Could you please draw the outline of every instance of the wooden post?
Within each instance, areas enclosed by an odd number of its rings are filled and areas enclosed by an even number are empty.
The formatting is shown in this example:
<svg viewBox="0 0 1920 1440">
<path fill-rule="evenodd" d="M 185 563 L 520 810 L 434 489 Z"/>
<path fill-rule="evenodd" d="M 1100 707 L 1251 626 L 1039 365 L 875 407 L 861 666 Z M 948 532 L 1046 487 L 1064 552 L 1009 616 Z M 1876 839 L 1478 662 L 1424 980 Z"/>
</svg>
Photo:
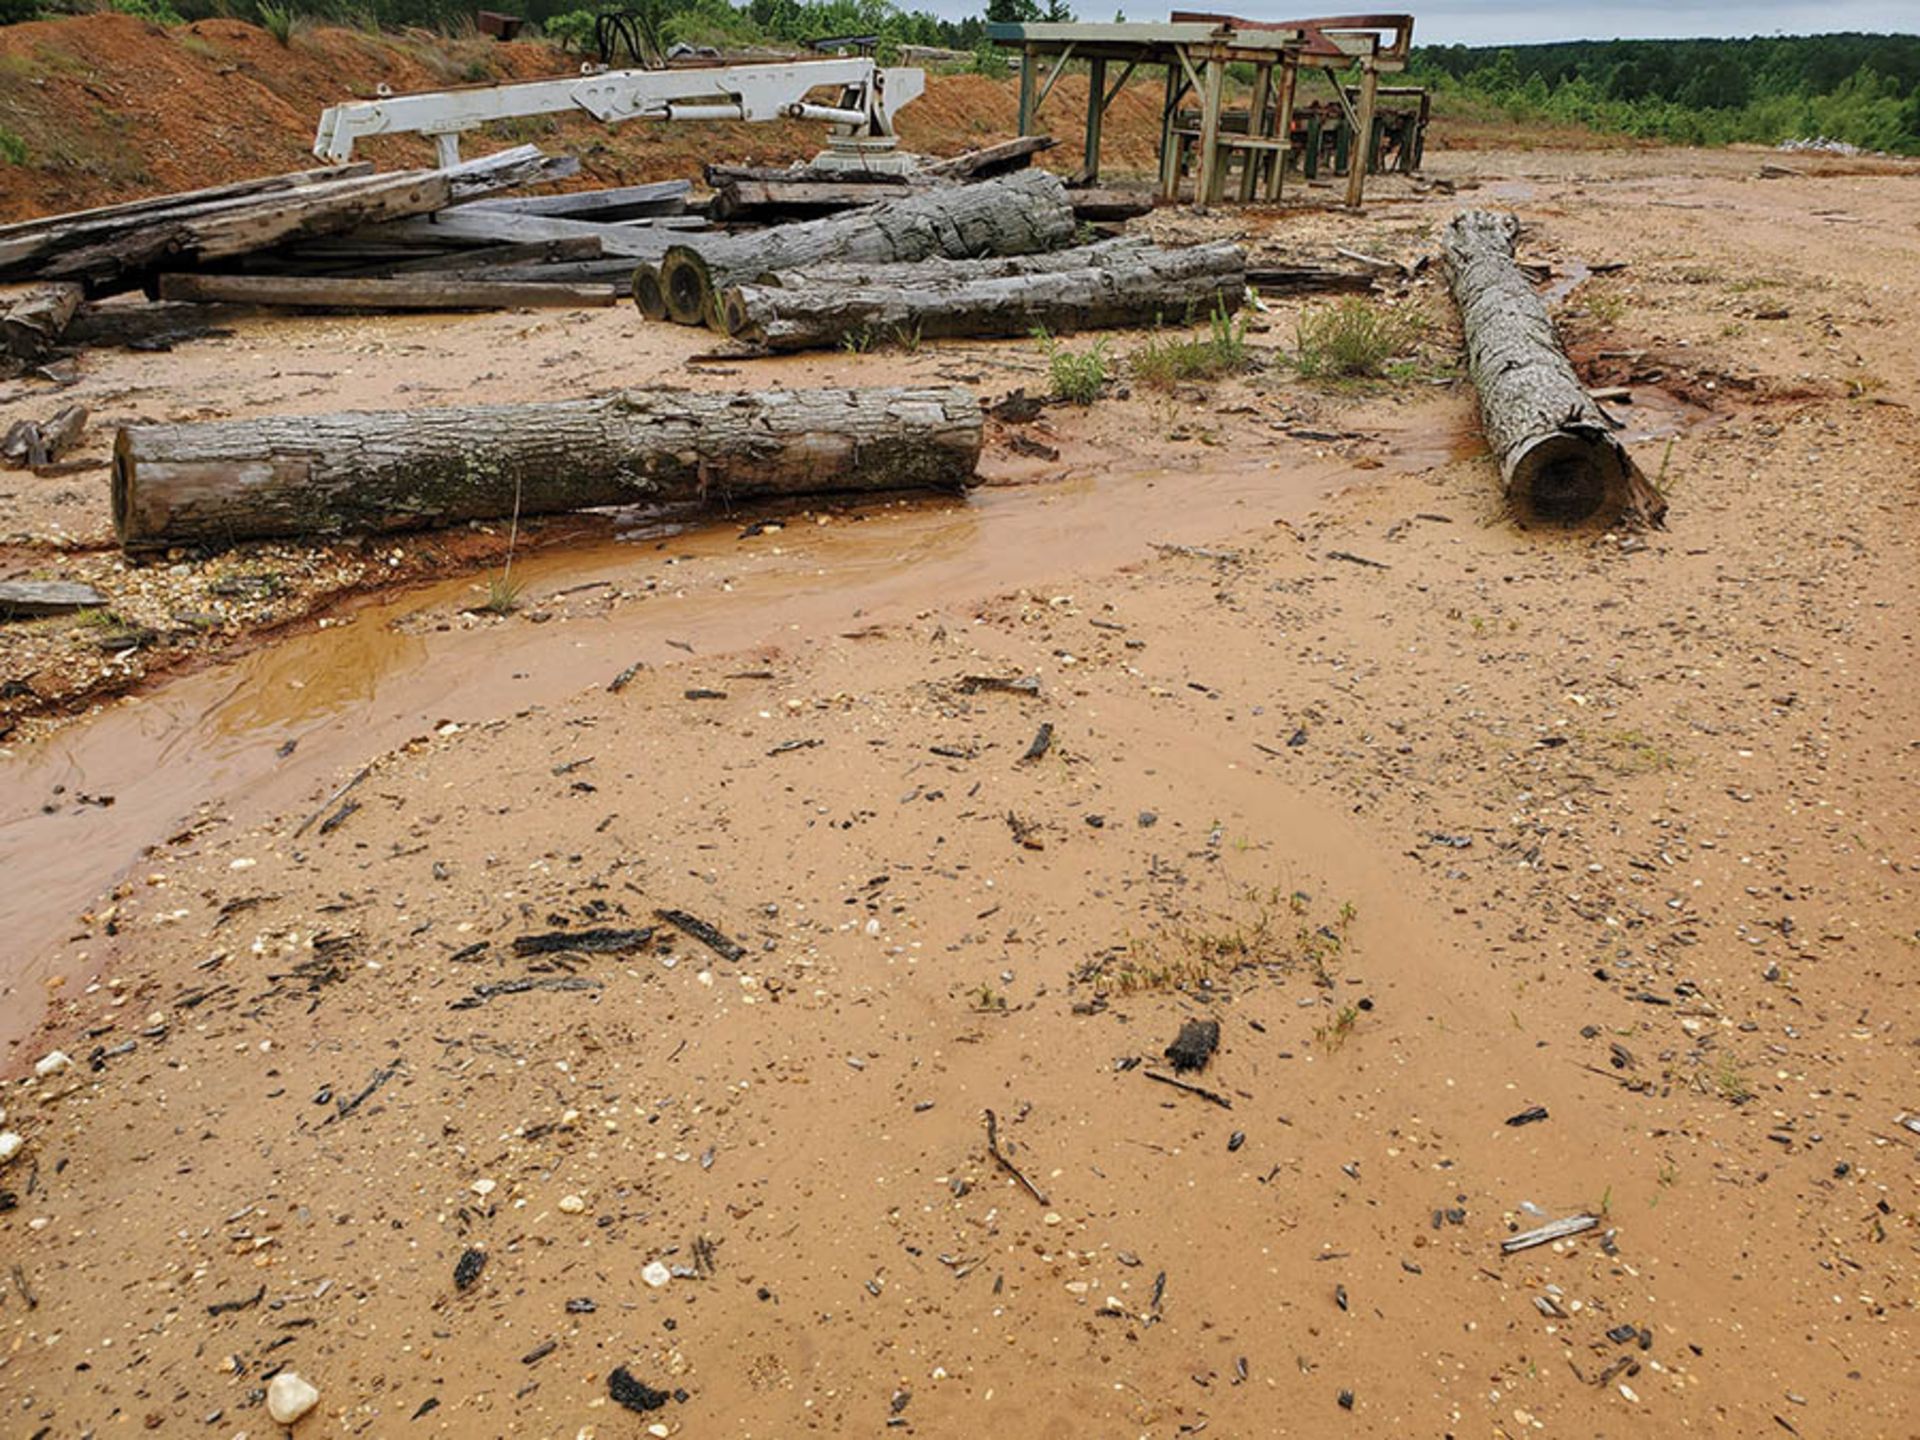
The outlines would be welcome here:
<svg viewBox="0 0 1920 1440">
<path fill-rule="evenodd" d="M 1379 75 L 1370 58 L 1363 62 L 1364 68 L 1356 126 L 1355 143 L 1349 157 L 1346 203 L 1351 208 L 1359 208 L 1362 203 L 1370 153 Z"/>
<path fill-rule="evenodd" d="M 1264 126 L 1272 80 L 1272 63 L 1262 63 L 1257 66 L 1249 107 L 1247 135 L 1251 139 L 1263 138 L 1266 132 Z M 1271 153 L 1250 147 L 1244 153 L 1239 191 L 1241 202 L 1254 200 L 1261 169 Z"/>
<path fill-rule="evenodd" d="M 1167 79 L 1163 114 L 1160 157 L 1161 167 L 1161 180 L 1160 193 L 1168 201 L 1177 200 L 1180 145 L 1175 133 L 1178 104 L 1184 85 L 1180 64 L 1175 60 L 1167 64 Z"/>
<path fill-rule="evenodd" d="M 1267 198 L 1274 200 L 1281 199 L 1284 174 L 1289 163 L 1291 154 L 1290 142 L 1298 67 L 1296 60 L 1290 56 L 1282 63 L 1276 109 L 1275 135 L 1288 144 L 1286 148 L 1275 153 Z"/>
<path fill-rule="evenodd" d="M 1317 111 L 1310 111 L 1306 127 L 1306 144 L 1303 156 L 1303 176 L 1309 181 L 1317 178 L 1322 146 L 1322 129 L 1320 117 Z"/>
<path fill-rule="evenodd" d="M 1195 204 L 1200 207 L 1213 203 L 1219 198 L 1219 167 L 1218 148 L 1221 114 L 1221 105 L 1225 66 L 1216 54 L 1208 59 L 1205 72 L 1205 89 L 1195 188 Z"/>
<path fill-rule="evenodd" d="M 1090 63 L 1088 102 L 1083 170 L 1086 181 L 1091 183 L 1098 178 L 1103 114 L 1104 114 L 1106 63 L 1105 58 L 1094 58 Z"/>
<path fill-rule="evenodd" d="M 1031 45 L 1023 47 L 1021 54 L 1021 65 L 1018 114 L 1019 134 L 1023 136 L 1031 133 L 1033 110 L 1035 63 L 1036 57 Z"/>
</svg>

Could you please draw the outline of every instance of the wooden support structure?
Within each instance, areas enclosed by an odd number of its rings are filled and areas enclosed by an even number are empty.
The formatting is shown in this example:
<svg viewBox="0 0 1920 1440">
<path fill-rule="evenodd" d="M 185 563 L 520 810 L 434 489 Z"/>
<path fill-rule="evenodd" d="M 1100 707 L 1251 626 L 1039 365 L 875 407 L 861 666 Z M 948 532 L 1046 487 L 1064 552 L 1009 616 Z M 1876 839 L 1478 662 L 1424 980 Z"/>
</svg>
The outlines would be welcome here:
<svg viewBox="0 0 1920 1440">
<path fill-rule="evenodd" d="M 1089 182 L 1099 176 L 1104 113 L 1137 68 L 1159 66 L 1165 71 L 1158 190 L 1162 198 L 1177 201 L 1190 171 L 1195 205 L 1215 204 L 1231 191 L 1239 200 L 1278 199 L 1295 147 L 1293 121 L 1302 69 L 1327 72 L 1345 121 L 1336 129 L 1343 145 L 1356 136 L 1362 165 L 1335 167 L 1348 175 L 1347 204 L 1360 204 L 1373 147 L 1379 75 L 1404 71 L 1410 53 L 1413 20 L 1408 15 L 1365 15 L 1271 23 L 1209 13 L 1175 11 L 1167 23 L 1057 24 L 988 24 L 988 41 L 1021 54 L 1020 126 L 1023 136 L 1037 128 L 1040 112 L 1069 61 L 1085 63 L 1089 73 L 1082 174 Z M 1251 64 L 1256 79 L 1246 114 L 1227 109 L 1227 67 Z M 1403 139 L 1395 154 L 1403 169 L 1419 147 Z M 1317 148 L 1303 155 L 1309 177 L 1318 172 Z M 1357 71 L 1357 96 L 1349 98 L 1345 75 Z M 1200 108 L 1191 117 L 1179 108 L 1190 95 Z M 1310 123 L 1306 138 L 1316 148 L 1322 132 Z M 1119 79 L 1108 86 L 1109 66 L 1123 66 Z M 1239 164 L 1237 183 L 1229 186 L 1229 171 Z"/>
</svg>

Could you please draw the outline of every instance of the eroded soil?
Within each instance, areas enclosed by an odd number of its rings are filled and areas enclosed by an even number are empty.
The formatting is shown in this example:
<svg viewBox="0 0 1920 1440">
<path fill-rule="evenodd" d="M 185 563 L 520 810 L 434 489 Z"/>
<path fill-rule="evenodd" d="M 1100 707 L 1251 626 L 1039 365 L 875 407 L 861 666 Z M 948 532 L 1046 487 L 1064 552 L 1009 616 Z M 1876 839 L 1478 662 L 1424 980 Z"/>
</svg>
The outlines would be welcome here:
<svg viewBox="0 0 1920 1440">
<path fill-rule="evenodd" d="M 1910 1436 L 1915 1412 L 1916 1048 L 1914 477 L 1916 178 L 1754 179 L 1751 155 L 1446 156 L 1436 169 L 1521 209 L 1531 253 L 1560 265 L 1628 262 L 1569 291 L 1561 320 L 1598 382 L 1629 386 L 1636 453 L 1672 494 L 1664 533 L 1523 531 L 1501 515 L 1448 354 L 1444 297 L 1416 286 L 1437 324 L 1419 377 L 1366 394 L 1315 390 L 1280 369 L 1166 397 L 1139 390 L 1026 427 L 1059 461 L 1014 456 L 1001 428 L 974 499 L 816 512 L 542 553 L 516 616 L 471 614 L 483 576 L 403 595 L 59 730 L 61 746 L 119 725 L 130 781 L 110 808 L 51 793 L 50 752 L 22 743 L 8 759 L 9 867 L 67 847 L 154 845 L 105 898 L 18 905 L 14 1015 L 52 1003 L 16 1071 L 58 1046 L 73 1063 L 9 1088 L 1 1320 L 10 1433 L 271 1433 L 261 1390 L 285 1366 L 322 1391 L 300 1434 L 975 1433 L 1022 1435 L 1688 1433 Z M 703 339 L 607 311 L 585 317 L 267 322 L 160 357 L 111 356 L 85 383 L 134 387 L 152 415 L 558 395 L 670 377 L 693 386 L 959 378 L 991 396 L 1041 375 L 1028 344 L 689 366 Z M 1246 231 L 1278 252 L 1411 255 L 1461 199 L 1405 195 L 1357 220 L 1316 213 L 1154 217 L 1186 233 Z M 1150 1079 L 1183 1019 L 1218 1019 L 1222 1046 L 1189 1093 Z M 523 936 L 653 926 L 619 952 L 517 953 Z M 141 765 L 198 769 L 175 811 L 146 801 Z M 1576 1214 L 1598 1222 L 1573 1238 L 1503 1256 L 1512 1234 Z M 642 1416 L 608 1399 L 616 1365 L 673 1398 Z M 1270 360 L 1293 339 L 1286 306 L 1253 339 Z M 718 926 L 717 950 L 657 917 L 666 909 Z M 1033 693 L 980 687 L 976 676 L 1037 678 Z"/>
</svg>

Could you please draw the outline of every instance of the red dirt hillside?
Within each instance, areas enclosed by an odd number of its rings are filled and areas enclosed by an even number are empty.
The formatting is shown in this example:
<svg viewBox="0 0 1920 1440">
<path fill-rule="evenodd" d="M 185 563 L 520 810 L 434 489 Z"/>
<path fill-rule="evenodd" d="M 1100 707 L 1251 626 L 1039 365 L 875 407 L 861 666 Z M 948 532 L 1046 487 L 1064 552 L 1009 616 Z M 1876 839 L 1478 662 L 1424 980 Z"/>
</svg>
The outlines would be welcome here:
<svg viewBox="0 0 1920 1440">
<path fill-rule="evenodd" d="M 371 97 L 382 83 L 402 93 L 471 83 L 565 75 L 578 63 L 546 44 L 369 33 L 351 28 L 315 27 L 296 32 L 284 47 L 258 26 L 214 19 L 167 29 L 124 15 L 100 14 L 0 28 L 0 129 L 24 146 L 27 163 L 0 166 L 0 219 L 12 220 L 311 165 L 309 149 L 321 109 L 344 98 Z M 531 141 L 580 154 L 586 171 L 579 184 L 610 184 L 697 174 L 701 162 L 714 158 L 774 164 L 811 155 L 821 147 L 821 128 L 812 124 L 736 125 L 601 125 L 590 120 L 541 118 L 494 125 L 469 144 L 472 150 Z M 951 154 L 1015 132 L 1015 86 L 978 75 L 931 76 L 928 93 L 901 114 L 905 143 L 926 153 Z M 1157 88 L 1141 83 L 1123 92 L 1107 120 L 1107 154 L 1116 169 L 1152 167 Z M 1062 125 L 1061 164 L 1076 164 L 1085 79 L 1065 77 L 1048 110 Z M 401 137 L 364 146 L 365 156 L 386 168 L 431 164 L 431 148 L 419 137 Z"/>
</svg>

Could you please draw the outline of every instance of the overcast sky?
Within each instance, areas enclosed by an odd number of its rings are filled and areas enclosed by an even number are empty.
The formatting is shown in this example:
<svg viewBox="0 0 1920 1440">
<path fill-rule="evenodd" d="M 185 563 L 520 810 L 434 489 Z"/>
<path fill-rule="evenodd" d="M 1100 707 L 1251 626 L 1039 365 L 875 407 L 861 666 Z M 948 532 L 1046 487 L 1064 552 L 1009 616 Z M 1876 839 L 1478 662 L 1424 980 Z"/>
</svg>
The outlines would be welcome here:
<svg viewBox="0 0 1920 1440">
<path fill-rule="evenodd" d="M 1581 38 L 1657 38 L 1849 31 L 1912 33 L 1920 31 L 1920 0 L 1835 0 L 1824 4 L 1785 0 L 1746 0 L 1740 4 L 1677 3 L 1673 0 L 1612 0 L 1606 4 L 1529 3 L 1525 0 L 1396 0 L 1396 6 L 1416 15 L 1416 43 L 1480 45 Z M 1291 4 L 1261 5 L 1248 0 L 1182 0 L 1177 6 L 1124 4 L 1119 0 L 1070 0 L 1076 12 L 1086 21 L 1111 21 L 1117 4 L 1132 21 L 1163 20 L 1171 8 L 1211 9 L 1253 17 L 1284 19 L 1307 13 L 1355 13 L 1361 6 L 1295 7 Z M 924 9 L 955 19 L 982 13 L 985 0 L 901 0 L 905 9 Z"/>
</svg>

